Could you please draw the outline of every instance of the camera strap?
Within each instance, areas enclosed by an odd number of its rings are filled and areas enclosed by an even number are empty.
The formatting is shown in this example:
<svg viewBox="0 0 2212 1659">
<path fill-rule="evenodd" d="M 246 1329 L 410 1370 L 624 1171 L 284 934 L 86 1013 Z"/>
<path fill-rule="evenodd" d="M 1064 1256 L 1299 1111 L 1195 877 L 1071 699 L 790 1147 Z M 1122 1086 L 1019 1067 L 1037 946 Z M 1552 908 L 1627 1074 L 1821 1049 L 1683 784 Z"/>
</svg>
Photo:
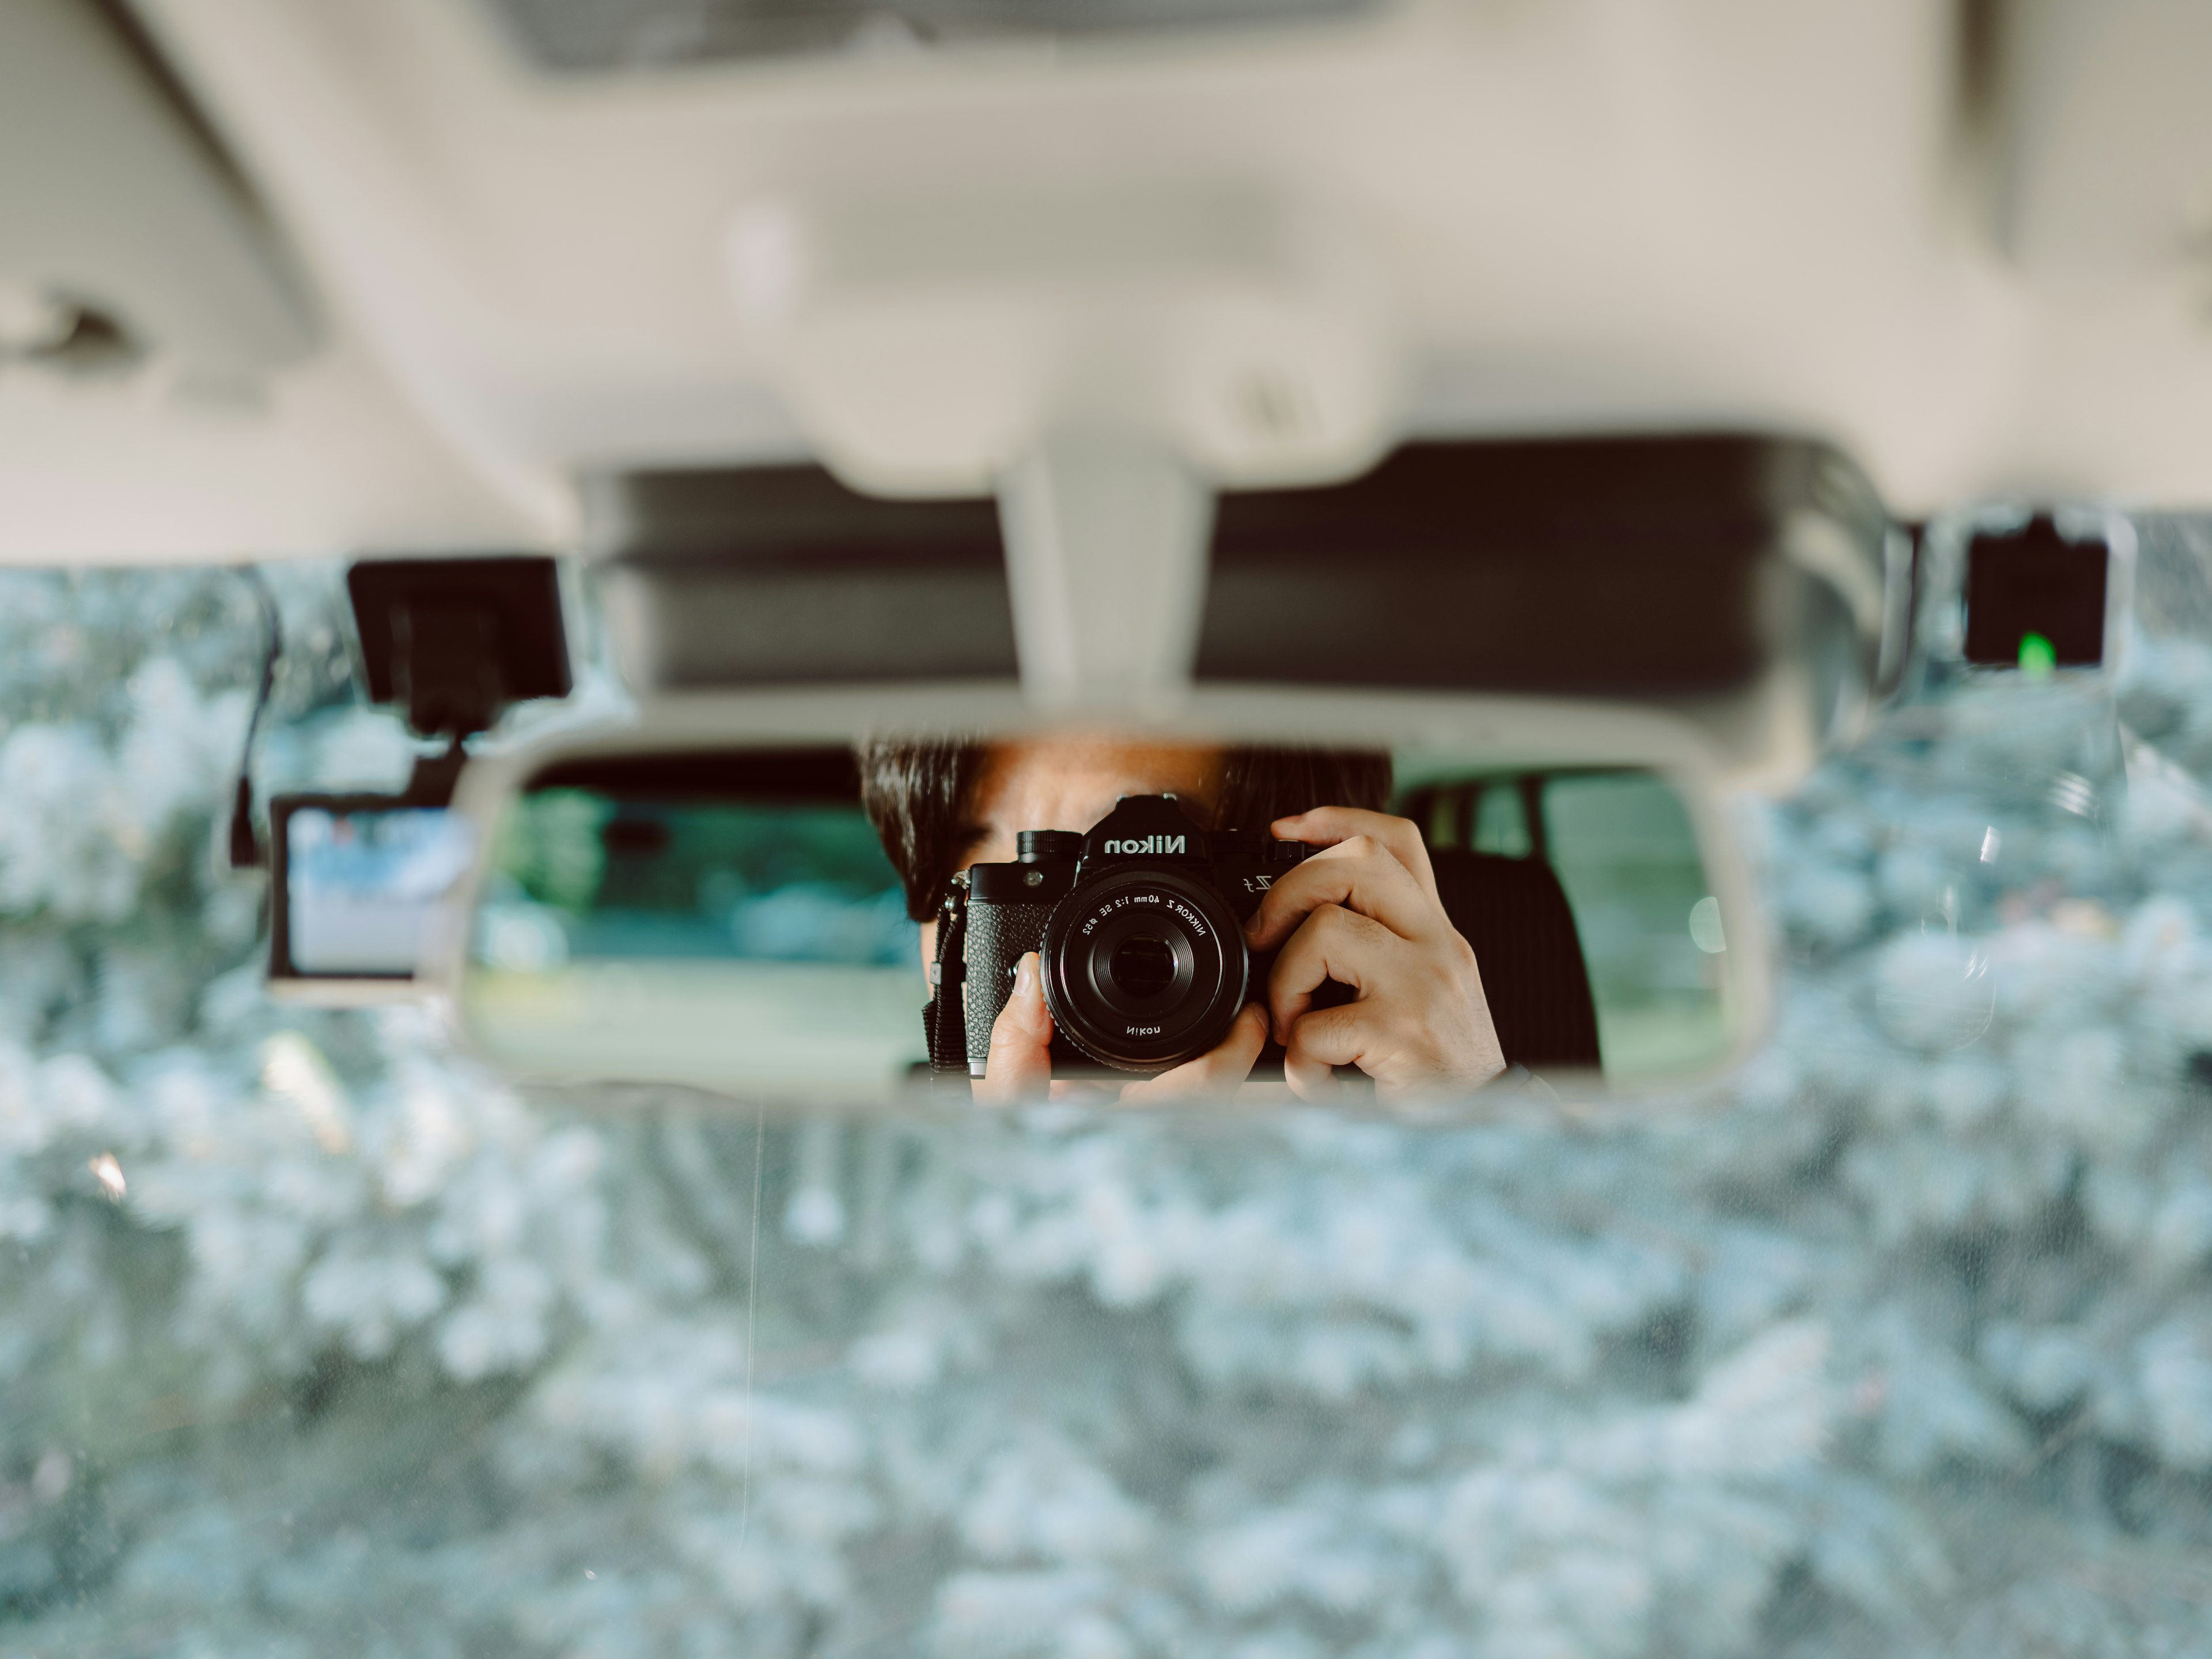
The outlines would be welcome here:
<svg viewBox="0 0 2212 1659">
<path fill-rule="evenodd" d="M 934 956 L 930 972 L 932 995 L 922 1010 L 933 1087 L 950 1087 L 956 1082 L 964 1095 L 969 1077 L 964 1010 L 964 941 L 967 921 L 967 883 L 964 871 L 954 878 L 938 911 Z"/>
</svg>

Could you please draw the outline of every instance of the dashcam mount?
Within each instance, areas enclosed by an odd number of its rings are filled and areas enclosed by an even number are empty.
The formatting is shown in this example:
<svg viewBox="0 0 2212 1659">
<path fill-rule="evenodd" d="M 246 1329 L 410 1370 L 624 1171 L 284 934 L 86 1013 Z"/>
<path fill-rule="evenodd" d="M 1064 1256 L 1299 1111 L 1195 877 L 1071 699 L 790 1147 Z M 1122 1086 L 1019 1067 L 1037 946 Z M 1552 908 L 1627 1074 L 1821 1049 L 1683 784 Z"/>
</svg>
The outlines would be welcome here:
<svg viewBox="0 0 2212 1659">
<path fill-rule="evenodd" d="M 467 738 L 489 729 L 514 702 L 565 696 L 573 689 L 556 562 L 540 555 L 370 561 L 353 564 L 347 575 L 369 698 L 374 702 L 399 704 L 410 727 L 419 736 L 447 738 L 446 751 L 418 760 L 403 799 L 411 805 L 443 805 L 450 800 Z"/>
</svg>

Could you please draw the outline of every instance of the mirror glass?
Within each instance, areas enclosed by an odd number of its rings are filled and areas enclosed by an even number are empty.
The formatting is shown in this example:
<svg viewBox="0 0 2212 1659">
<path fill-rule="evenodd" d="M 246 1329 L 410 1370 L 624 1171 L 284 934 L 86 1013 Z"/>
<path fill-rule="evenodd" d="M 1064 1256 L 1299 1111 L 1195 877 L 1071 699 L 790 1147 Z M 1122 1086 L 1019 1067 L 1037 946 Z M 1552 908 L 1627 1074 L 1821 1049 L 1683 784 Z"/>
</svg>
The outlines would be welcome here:
<svg viewBox="0 0 2212 1659">
<path fill-rule="evenodd" d="M 1052 1025 L 1050 1077 L 1121 1084 L 1213 1047 L 1243 1005 L 1323 946 L 1297 939 L 1316 913 L 1290 920 L 1276 950 L 1247 951 L 1242 921 L 1315 850 L 1267 833 L 1279 807 L 1319 787 L 1293 764 L 1194 748 L 1143 762 L 1089 738 L 1073 745 L 939 746 L 910 799 L 939 804 L 907 823 L 908 838 L 945 842 L 910 893 L 862 802 L 863 761 L 846 748 L 690 749 L 568 758 L 539 767 L 502 805 L 477 894 L 459 991 L 465 1026 L 487 1058 L 534 1078 L 682 1082 L 731 1092 L 878 1098 L 927 1081 L 933 919 L 951 872 L 963 866 L 954 977 L 977 1067 L 1024 953 L 1036 949 Z M 1729 957 L 1729 884 L 1713 870 L 1692 803 L 1679 783 L 1645 769 L 1515 766 L 1403 750 L 1372 756 L 1364 786 L 1408 838 L 1391 871 L 1419 862 L 1427 900 L 1388 890 L 1342 896 L 1379 950 L 1433 949 L 1437 915 L 1472 947 L 1502 1056 L 1540 1077 L 1639 1084 L 1711 1068 L 1736 1048 L 1746 998 Z M 1352 1000 L 1365 945 L 1355 942 L 1313 1001 Z M 1246 1081 L 1282 1091 L 1285 1054 L 1269 1044 Z M 1244 800 L 1244 833 L 1226 833 L 1232 796 Z"/>
<path fill-rule="evenodd" d="M 492 1058 L 528 1072 L 799 1090 L 879 1091 L 924 1058 L 919 1010 L 926 995 L 917 925 L 908 919 L 898 877 L 860 805 L 857 771 L 843 750 L 634 756 L 554 767 L 531 780 L 499 823 L 472 929 L 463 1006 L 469 1029 Z"/>
<path fill-rule="evenodd" d="M 1443 762 L 1437 775 L 1401 788 L 1397 809 L 1417 822 L 1433 855 L 1474 854 L 1548 865 L 1571 907 L 1595 1007 L 1603 1069 L 1620 1080 L 1693 1072 L 1727 1052 L 1731 1039 L 1722 908 L 1686 804 L 1677 787 L 1650 770 L 1601 769 L 1486 772 Z"/>
</svg>

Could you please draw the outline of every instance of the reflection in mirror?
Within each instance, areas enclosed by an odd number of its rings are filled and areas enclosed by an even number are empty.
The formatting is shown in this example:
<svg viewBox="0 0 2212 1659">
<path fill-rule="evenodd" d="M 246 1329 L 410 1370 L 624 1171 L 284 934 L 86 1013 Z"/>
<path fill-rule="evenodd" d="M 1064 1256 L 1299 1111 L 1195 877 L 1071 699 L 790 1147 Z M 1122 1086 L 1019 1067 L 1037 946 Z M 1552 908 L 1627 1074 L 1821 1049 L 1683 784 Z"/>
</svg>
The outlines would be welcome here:
<svg viewBox="0 0 2212 1659">
<path fill-rule="evenodd" d="M 676 1081 L 735 1092 L 878 1098 L 928 1081 L 1008 1099 L 1044 1091 L 1224 1092 L 1244 1082 L 1313 1097 L 1367 1073 L 1379 1093 L 1462 1092 L 1512 1065 L 1559 1079 L 1601 1071 L 1615 1085 L 1687 1075 L 1721 1062 L 1741 1043 L 1726 883 L 1714 875 L 1695 811 L 1674 781 L 1638 768 L 1503 768 L 1463 756 L 1403 750 L 1332 773 L 1321 751 L 1145 747 L 1086 738 L 1046 744 L 670 750 L 559 759 L 529 775 L 505 805 L 477 896 L 459 999 L 465 1025 L 489 1059 L 539 1078 Z M 1357 782 L 1384 818 L 1305 823 L 1279 839 L 1267 827 Z M 1424 1035 L 1406 1054 L 1382 1054 L 1360 1006 L 1389 1006 Z M 1479 973 L 1461 1001 L 1408 1002 L 1449 979 L 1454 936 L 1471 947 Z M 1317 856 L 1341 835 L 1372 829 L 1384 863 L 1359 866 L 1353 845 Z M 1324 910 L 1358 912 L 1340 941 Z M 1342 1030 L 1346 1053 L 1325 1051 L 1319 1033 Z M 1011 1084 L 1006 1052 L 1027 1054 Z M 1278 1018 L 1237 1012 L 1259 1000 Z"/>
<path fill-rule="evenodd" d="M 534 1073 L 785 1089 L 880 1089 L 922 1059 L 918 928 L 907 918 L 898 878 L 860 806 L 857 771 L 845 751 L 769 751 L 619 757 L 557 766 L 534 777 L 500 823 L 475 921 L 463 1017 L 492 1058 Z"/>
<path fill-rule="evenodd" d="M 1692 1070 L 1723 1055 L 1730 1043 L 1723 965 L 1727 935 L 1694 825 L 1676 788 L 1650 771 L 1616 769 L 1453 773 L 1404 791 L 1401 808 L 1419 823 L 1431 848 L 1547 864 L 1571 904 L 1594 1000 L 1604 1068 L 1617 1079 Z"/>
</svg>

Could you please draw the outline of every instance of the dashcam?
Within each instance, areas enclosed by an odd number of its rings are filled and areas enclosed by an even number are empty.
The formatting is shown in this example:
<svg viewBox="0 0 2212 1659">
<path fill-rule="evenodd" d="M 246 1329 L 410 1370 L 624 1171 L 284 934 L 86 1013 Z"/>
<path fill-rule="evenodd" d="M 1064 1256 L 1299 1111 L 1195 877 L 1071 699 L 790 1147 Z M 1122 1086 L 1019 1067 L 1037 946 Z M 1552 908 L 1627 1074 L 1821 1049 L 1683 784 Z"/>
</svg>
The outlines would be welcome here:
<svg viewBox="0 0 2212 1659">
<path fill-rule="evenodd" d="M 1977 533 L 1968 544 L 1964 591 L 1966 617 L 1964 658 L 1972 665 L 2017 668 L 2033 673 L 2060 668 L 2096 667 L 2104 660 L 2110 552 L 2103 538 L 2077 539 L 2063 535 L 2051 517 L 2039 514 L 2016 532 Z"/>
</svg>

